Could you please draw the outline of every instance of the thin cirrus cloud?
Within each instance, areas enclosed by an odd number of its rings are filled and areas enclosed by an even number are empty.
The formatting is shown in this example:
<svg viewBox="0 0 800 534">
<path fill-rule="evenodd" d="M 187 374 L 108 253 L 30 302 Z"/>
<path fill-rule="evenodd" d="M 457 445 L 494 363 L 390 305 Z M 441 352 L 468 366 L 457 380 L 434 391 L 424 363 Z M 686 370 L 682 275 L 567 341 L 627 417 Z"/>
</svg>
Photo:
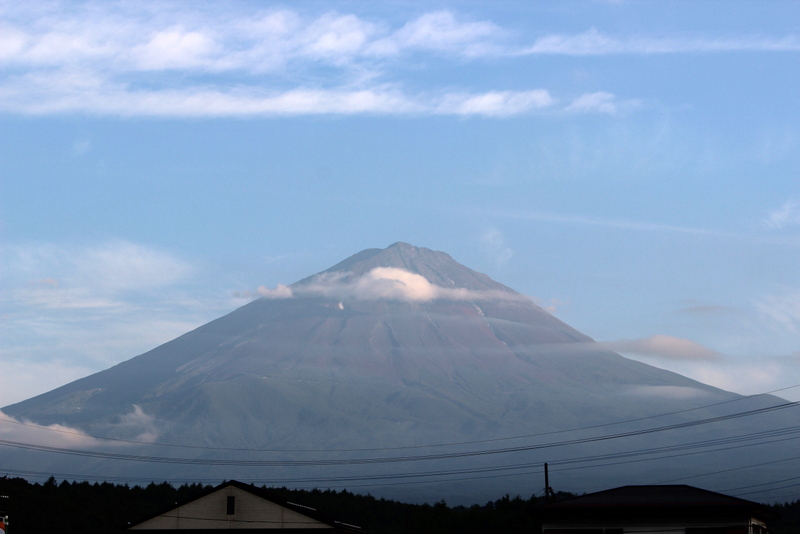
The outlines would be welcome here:
<svg viewBox="0 0 800 534">
<path fill-rule="evenodd" d="M 770 212 L 766 220 L 767 227 L 778 229 L 800 225 L 800 202 L 793 200 L 788 200 L 779 208 Z"/>
<path fill-rule="evenodd" d="M 800 52 L 800 37 L 793 35 L 778 37 L 748 36 L 735 38 L 714 38 L 690 36 L 674 37 L 652 37 L 648 36 L 614 37 L 603 33 L 592 27 L 588 31 L 578 34 L 552 34 L 538 38 L 532 45 L 518 52 L 524 54 L 571 55 L 579 56 L 625 54 L 664 54 L 706 52 L 758 51 L 765 52 Z"/>
<path fill-rule="evenodd" d="M 146 351 L 194 328 L 230 309 L 230 302 L 190 295 L 189 290 L 199 274 L 194 266 L 171 252 L 123 240 L 115 240 L 104 243 L 88 245 L 57 245 L 50 243 L 7 244 L 0 246 L 0 271 L 3 275 L 4 289 L 0 294 L 3 319 L 0 323 L 0 365 L 16 379 L 0 392 L 0 406 L 47 391 L 64 383 Z"/>
<path fill-rule="evenodd" d="M 614 113 L 638 107 L 638 99 L 622 99 L 602 90 L 565 98 L 555 98 L 546 88 L 458 90 L 429 87 L 410 93 L 407 69 L 396 67 L 423 59 L 450 62 L 517 58 L 534 54 L 571 55 L 755 50 L 770 51 L 800 50 L 800 41 L 794 36 L 734 39 L 613 37 L 594 29 L 575 35 L 550 34 L 533 39 L 488 20 L 474 20 L 446 10 L 423 13 L 405 21 L 369 20 L 352 13 L 327 12 L 314 16 L 287 9 L 270 10 L 242 9 L 214 3 L 199 6 L 164 3 L 77 3 L 55 2 L 47 4 L 17 3 L 0 4 L 0 111 L 27 114 L 85 113 L 118 116 L 212 117 L 329 114 L 447 115 L 503 118 L 548 109 L 560 109 L 573 113 Z"/>
<path fill-rule="evenodd" d="M 631 111 L 641 106 L 641 101 L 637 99 L 631 99 L 624 101 L 619 101 L 613 93 L 602 91 L 592 93 L 588 93 L 581 95 L 576 98 L 568 105 L 563 110 L 568 113 L 595 113 L 613 115 L 622 112 Z"/>
<path fill-rule="evenodd" d="M 171 285 L 189 276 L 193 270 L 189 264 L 168 253 L 126 241 L 118 240 L 95 246 L 79 246 L 73 247 L 48 244 L 7 245 L 2 247 L 4 273 L 16 290 L 5 294 L 8 305 L 57 309 L 94 308 L 107 308 L 123 305 L 122 295 L 130 291 L 149 290 Z"/>
<path fill-rule="evenodd" d="M 800 331 L 800 291 L 795 290 L 780 294 L 773 294 L 762 297 L 756 304 L 756 310 L 771 326 L 776 327 L 780 330 L 786 332 L 795 332 Z"/>
<path fill-rule="evenodd" d="M 190 87 L 182 89 L 134 90 L 125 84 L 109 83 L 90 74 L 58 73 L 25 76 L 0 86 L 0 110 L 39 115 L 70 112 L 83 112 L 106 115 L 125 116 L 184 117 L 232 117 L 325 114 L 347 115 L 358 114 L 397 115 L 418 114 L 501 117 L 529 112 L 550 107 L 555 101 L 546 90 L 489 92 L 481 93 L 446 93 L 438 96 L 420 97 L 408 95 L 390 86 L 361 89 L 317 89 L 301 88 L 284 91 L 267 91 L 245 87 L 226 90 Z"/>
<path fill-rule="evenodd" d="M 496 227 L 489 227 L 480 237 L 480 243 L 483 250 L 486 255 L 493 259 L 497 266 L 501 266 L 506 264 L 513 256 L 513 250 L 509 247 L 503 234 Z"/>
</svg>

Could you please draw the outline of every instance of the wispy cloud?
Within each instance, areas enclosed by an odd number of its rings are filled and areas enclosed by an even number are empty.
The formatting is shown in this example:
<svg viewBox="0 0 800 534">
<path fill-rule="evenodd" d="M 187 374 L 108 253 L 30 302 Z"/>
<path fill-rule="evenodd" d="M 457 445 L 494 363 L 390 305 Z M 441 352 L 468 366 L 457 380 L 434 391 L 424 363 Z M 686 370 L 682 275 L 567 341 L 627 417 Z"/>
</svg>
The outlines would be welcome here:
<svg viewBox="0 0 800 534">
<path fill-rule="evenodd" d="M 756 304 L 756 309 L 769 323 L 784 331 L 791 332 L 795 332 L 800 331 L 800 292 L 796 291 L 788 291 L 783 294 L 773 294 L 762 297 Z"/>
<path fill-rule="evenodd" d="M 691 340 L 664 335 L 655 335 L 647 338 L 637 339 L 625 339 L 600 343 L 604 348 L 618 352 L 660 358 L 680 360 L 715 360 L 721 356 L 715 351 Z"/>
<path fill-rule="evenodd" d="M 48 308 L 107 308 L 120 305 L 119 296 L 128 291 L 157 289 L 174 283 L 191 274 L 191 266 L 170 254 L 126 241 L 112 241 L 100 246 L 85 246 L 71 247 L 48 244 L 6 245 L 1 248 L 4 271 L 11 288 L 6 294 L 5 300 L 21 305 Z"/>
<path fill-rule="evenodd" d="M 264 286 L 259 286 L 257 290 L 258 295 L 265 298 L 272 299 L 277 299 L 290 298 L 294 295 L 291 287 L 282 284 L 278 284 L 275 288 L 271 289 Z"/>
<path fill-rule="evenodd" d="M 88 446 L 98 444 L 96 440 L 77 429 L 58 424 L 50 425 L 38 425 L 25 420 L 19 420 L 9 416 L 0 411 L 0 436 L 7 440 L 34 443 L 46 446 L 70 446 L 77 447 Z"/>
<path fill-rule="evenodd" d="M 122 441 L 112 441 L 95 438 L 76 428 L 58 424 L 48 425 L 40 425 L 27 420 L 14 418 L 0 411 L 0 437 L 5 440 L 32 443 L 43 446 L 80 448 L 114 446 L 118 447 L 129 445 Z M 159 433 L 153 416 L 146 414 L 138 405 L 132 405 L 130 413 L 120 414 L 116 421 L 107 424 L 103 431 L 103 436 L 140 441 L 151 443 L 155 441 Z"/>
<path fill-rule="evenodd" d="M 627 54 L 666 54 L 704 52 L 757 51 L 772 52 L 800 52 L 800 37 L 793 35 L 778 37 L 751 36 L 723 38 L 711 38 L 703 36 L 655 37 L 649 36 L 617 37 L 602 33 L 594 27 L 579 34 L 553 34 L 540 37 L 529 47 L 522 49 L 521 54 L 545 54 L 585 56 L 594 55 Z"/>
<path fill-rule="evenodd" d="M 499 267 L 505 264 L 513 257 L 513 250 L 509 247 L 503 234 L 497 228 L 491 227 L 480 236 L 480 242 L 485 254 L 491 258 Z"/>
<path fill-rule="evenodd" d="M 743 394 L 757 394 L 796 385 L 796 364 L 789 361 L 784 357 L 734 357 L 726 356 L 724 365 L 719 362 L 697 360 L 684 362 L 680 361 L 669 362 L 665 361 L 664 367 L 704 383 L 723 389 Z M 788 399 L 798 399 L 798 392 L 794 390 L 777 394 Z"/>
<path fill-rule="evenodd" d="M 380 115 L 436 114 L 441 115 L 504 117 L 526 113 L 551 106 L 555 101 L 545 90 L 468 93 L 461 92 L 426 95 L 410 95 L 390 85 L 376 86 L 364 89 L 336 88 L 332 89 L 300 88 L 283 91 L 272 91 L 251 87 L 220 89 L 204 87 L 189 87 L 178 89 L 138 90 L 127 84 L 109 82 L 91 73 L 57 72 L 32 74 L 10 79 L 0 86 L 0 111 L 40 115 L 79 112 L 92 114 L 124 116 L 183 117 L 256 117 L 327 114 L 336 115 L 369 114 Z"/>
<path fill-rule="evenodd" d="M 596 345 L 584 344 L 585 350 L 591 350 L 597 346 L 620 353 L 626 357 L 677 373 L 708 385 L 741 394 L 755 394 L 795 385 L 797 356 L 734 355 L 723 353 L 691 340 L 662 335 L 640 339 L 628 339 L 600 342 Z M 701 389 L 686 387 L 643 386 L 633 387 L 629 392 L 635 395 L 687 398 L 703 394 Z M 788 392 L 779 394 L 787 398 L 797 398 L 797 393 Z"/>
<path fill-rule="evenodd" d="M 386 82 L 386 66 L 404 55 L 421 53 L 466 58 L 495 53 L 504 31 L 489 21 L 463 20 L 451 11 L 427 12 L 397 28 L 383 21 L 370 21 L 353 14 L 330 12 L 308 17 L 291 10 L 238 11 L 227 4 L 209 4 L 201 8 L 165 3 L 77 3 L 55 2 L 46 5 L 4 4 L 0 9 L 0 66 L 5 75 L 0 87 L 0 111 L 29 114 L 84 113 L 124 116 L 258 116 L 312 114 L 442 114 L 505 117 L 552 105 L 552 97 L 543 89 L 515 91 L 454 91 L 430 90 L 420 95 L 403 91 L 401 81 Z"/>
<path fill-rule="evenodd" d="M 742 242 L 770 244 L 782 246 L 795 247 L 800 246 L 800 239 L 793 236 L 779 236 L 753 233 L 749 234 L 723 231 L 705 228 L 655 223 L 638 220 L 612 219 L 532 210 L 492 210 L 478 209 L 476 213 L 501 218 L 554 223 L 590 227 L 617 229 L 627 231 L 682 234 L 708 238 L 731 240 Z"/>
<path fill-rule="evenodd" d="M 514 89 L 426 88 L 409 92 L 406 64 L 420 65 L 419 59 L 458 62 L 502 58 L 513 59 L 532 54 L 673 53 L 677 52 L 755 50 L 776 51 L 800 49 L 796 36 L 734 39 L 610 37 L 595 29 L 576 35 L 550 35 L 537 38 L 532 46 L 518 44 L 527 37 L 488 20 L 473 19 L 448 10 L 423 13 L 405 21 L 393 21 L 332 11 L 310 14 L 288 9 L 263 9 L 219 3 L 196 4 L 57 1 L 43 4 L 5 2 L 0 7 L 0 112 L 31 114 L 80 113 L 123 116 L 215 117 L 314 114 L 406 114 L 508 117 L 543 109 L 562 109 L 569 112 L 614 114 L 640 106 L 638 99 L 625 99 L 604 91 L 593 91 L 572 99 L 556 98 L 545 88 Z"/>
<path fill-rule="evenodd" d="M 48 243 L 8 244 L 0 246 L 0 272 L 3 278 L 0 299 L 3 315 L 0 325 L 0 364 L 17 378 L 0 392 L 0 406 L 43 392 L 141 353 L 190 330 L 230 309 L 234 303 L 196 296 L 188 297 L 189 281 L 197 275 L 196 267 L 169 252 L 126 241 L 117 240 L 95 245 L 55 245 Z"/>
<path fill-rule="evenodd" d="M 407 23 L 391 35 L 375 41 L 367 48 L 367 52 L 379 55 L 396 55 L 405 51 L 426 50 L 471 57 L 499 54 L 502 50 L 497 43 L 506 32 L 500 27 L 489 21 L 460 21 L 451 11 L 442 11 L 431 13 L 427 13 Z"/>
<path fill-rule="evenodd" d="M 492 215 L 507 218 L 548 222 L 553 222 L 586 226 L 616 228 L 625 230 L 665 232 L 733 238 L 742 238 L 742 235 L 700 228 L 654 223 L 644 221 L 595 218 L 585 216 L 564 214 L 541 211 L 517 211 L 505 210 L 501 212 L 491 212 Z"/>
<path fill-rule="evenodd" d="M 570 113 L 596 113 L 612 115 L 622 112 L 626 112 L 634 110 L 642 105 L 640 101 L 635 99 L 623 101 L 619 101 L 615 95 L 611 93 L 600 91 L 601 92 L 588 93 L 575 98 L 569 105 L 564 108 L 564 111 Z"/>
<path fill-rule="evenodd" d="M 702 316 L 716 316 L 734 314 L 740 314 L 739 310 L 733 307 L 716 305 L 700 304 L 691 304 L 693 305 L 686 306 L 676 311 L 676 313 L 689 315 Z"/>
<path fill-rule="evenodd" d="M 441 103 L 426 107 L 430 107 L 434 113 L 449 115 L 477 115 L 499 117 L 515 115 L 528 112 L 532 110 L 550 107 L 556 102 L 546 90 L 533 90 L 531 91 L 493 91 L 479 94 L 459 93 L 450 93 L 441 98 Z"/>
<path fill-rule="evenodd" d="M 795 200 L 788 200 L 779 208 L 771 212 L 766 219 L 766 223 L 770 228 L 781 229 L 791 226 L 800 225 L 800 203 Z"/>
</svg>

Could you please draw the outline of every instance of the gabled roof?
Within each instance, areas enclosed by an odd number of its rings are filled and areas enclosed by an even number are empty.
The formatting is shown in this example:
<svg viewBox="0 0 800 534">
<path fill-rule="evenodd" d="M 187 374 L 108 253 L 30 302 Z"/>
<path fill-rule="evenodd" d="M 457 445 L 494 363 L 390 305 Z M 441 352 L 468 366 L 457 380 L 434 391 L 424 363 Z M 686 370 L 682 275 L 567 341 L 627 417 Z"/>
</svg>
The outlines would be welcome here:
<svg viewBox="0 0 800 534">
<path fill-rule="evenodd" d="M 231 486 L 261 498 L 328 525 L 337 532 L 359 534 L 365 534 L 361 527 L 338 521 L 329 516 L 310 507 L 288 501 L 270 490 L 234 480 L 230 480 L 203 492 L 191 498 L 161 510 L 130 525 L 129 529 L 181 507 L 187 504 L 205 497 L 223 489 Z"/>
<path fill-rule="evenodd" d="M 687 485 L 632 485 L 602 491 L 543 505 L 549 508 L 578 507 L 623 506 L 760 506 L 758 503 Z"/>
<path fill-rule="evenodd" d="M 776 514 L 759 503 L 687 485 L 631 485 L 597 492 L 537 506 L 538 510 L 545 513 L 549 511 L 555 512 L 578 511 L 621 509 L 631 510 L 658 509 L 718 509 L 744 511 L 770 519 L 775 518 Z"/>
</svg>

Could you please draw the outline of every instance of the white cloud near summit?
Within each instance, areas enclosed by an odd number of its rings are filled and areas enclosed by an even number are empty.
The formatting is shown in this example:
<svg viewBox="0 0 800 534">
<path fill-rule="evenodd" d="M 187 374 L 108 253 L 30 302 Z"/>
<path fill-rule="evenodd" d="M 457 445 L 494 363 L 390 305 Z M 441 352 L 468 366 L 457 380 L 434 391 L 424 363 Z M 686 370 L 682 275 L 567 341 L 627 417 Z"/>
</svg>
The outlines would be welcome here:
<svg viewBox="0 0 800 534">
<path fill-rule="evenodd" d="M 397 300 L 413 302 L 427 302 L 439 299 L 444 300 L 478 300 L 487 299 L 526 300 L 524 296 L 498 291 L 479 291 L 462 288 L 446 288 L 433 284 L 421 275 L 397 268 L 385 267 L 378 267 L 352 280 L 347 278 L 346 273 L 327 273 L 319 275 L 308 283 L 293 288 L 293 296 L 321 296 L 343 300 Z"/>
</svg>

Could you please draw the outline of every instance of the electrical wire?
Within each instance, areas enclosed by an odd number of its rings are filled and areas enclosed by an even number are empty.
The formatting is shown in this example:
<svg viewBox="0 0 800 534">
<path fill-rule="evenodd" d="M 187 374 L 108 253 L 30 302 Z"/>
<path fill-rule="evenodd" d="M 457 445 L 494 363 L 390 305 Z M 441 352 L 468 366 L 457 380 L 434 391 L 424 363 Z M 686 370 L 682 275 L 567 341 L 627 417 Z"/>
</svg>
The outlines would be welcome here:
<svg viewBox="0 0 800 534">
<path fill-rule="evenodd" d="M 461 458 L 494 455 L 605 441 L 692 427 L 797 407 L 800 402 L 788 402 L 783 404 L 720 416 L 645 429 L 587 438 L 579 438 L 557 442 L 491 449 L 410 456 L 336 459 L 292 460 L 240 460 L 225 458 L 189 458 L 137 455 L 48 446 L 8 440 L 0 440 L 0 445 L 15 448 L 70 455 L 115 460 L 161 463 L 202 465 L 276 466 L 342 465 L 378 464 Z"/>
<path fill-rule="evenodd" d="M 728 450 L 737 448 L 761 445 L 798 438 L 797 436 L 774 439 L 776 437 L 800 433 L 800 426 L 727 437 L 669 446 L 653 447 L 631 451 L 610 453 L 602 455 L 590 455 L 551 461 L 550 464 L 554 466 L 584 463 L 591 463 L 595 465 L 560 468 L 556 467 L 553 471 L 565 471 L 577 469 L 593 468 L 620 464 L 663 459 Z M 295 478 L 287 480 L 272 480 L 273 483 L 290 483 L 321 482 L 327 483 L 378 480 L 414 479 L 446 476 L 496 473 L 485 477 L 471 477 L 465 478 L 494 478 L 506 476 L 519 476 L 522 469 L 537 469 L 527 473 L 541 473 L 541 462 L 497 466 L 491 466 L 416 472 L 394 473 L 374 475 L 340 476 L 333 477 Z M 63 475 L 59 476 L 96 479 L 103 477 L 80 475 Z M 707 449 L 711 447 L 716 447 L 711 450 L 692 452 L 684 452 L 700 448 Z M 637 459 L 623 461 L 607 461 L 632 457 Z M 665 452 L 673 452 L 677 454 L 664 455 Z M 640 458 L 647 455 L 656 457 Z M 747 444 L 730 445 L 743 442 Z M 763 438 L 773 438 L 766 441 Z M 756 443 L 751 443 L 756 440 L 761 440 Z M 46 475 L 43 473 L 35 473 L 39 475 Z"/>
<path fill-rule="evenodd" d="M 293 453 L 302 452 L 327 453 L 356 452 L 367 452 L 432 448 L 460 446 L 525 439 L 603 428 L 675 415 L 755 398 L 800 387 L 800 383 L 770 391 L 686 409 L 608 423 L 516 436 L 456 442 L 422 445 L 372 448 L 330 449 L 272 449 L 225 447 L 164 443 L 100 436 L 30 423 L 7 418 L 0 417 L 0 422 L 24 426 L 40 430 L 112 442 L 117 442 L 141 445 L 189 449 L 240 452 L 289 452 Z"/>
</svg>

